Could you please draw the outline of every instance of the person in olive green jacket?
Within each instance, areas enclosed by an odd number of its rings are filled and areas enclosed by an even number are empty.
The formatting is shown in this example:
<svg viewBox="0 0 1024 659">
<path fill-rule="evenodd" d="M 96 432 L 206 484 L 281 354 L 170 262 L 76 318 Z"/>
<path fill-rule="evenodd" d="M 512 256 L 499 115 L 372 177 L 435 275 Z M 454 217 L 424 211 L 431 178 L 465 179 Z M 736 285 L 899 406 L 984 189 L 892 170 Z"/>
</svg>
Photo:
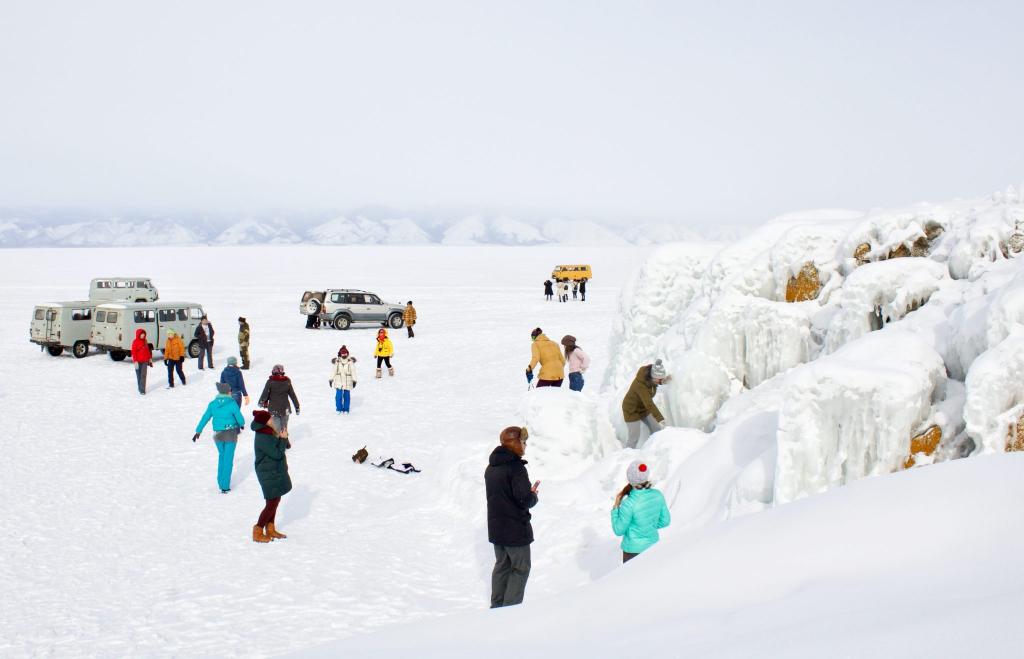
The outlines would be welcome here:
<svg viewBox="0 0 1024 659">
<path fill-rule="evenodd" d="M 564 372 L 565 358 L 556 344 L 543 334 L 542 330 L 538 327 L 532 331 L 531 336 L 533 343 L 531 347 L 531 361 L 526 370 L 527 381 L 532 380 L 534 367 L 539 363 L 541 367 L 538 379 L 537 387 L 551 386 L 560 388 L 564 379 Z"/>
<path fill-rule="evenodd" d="M 658 386 L 670 380 L 662 361 L 659 359 L 653 364 L 646 365 L 640 368 L 622 402 L 623 417 L 628 429 L 627 448 L 636 448 L 641 435 L 642 426 L 646 425 L 651 434 L 665 427 L 664 416 L 653 400 Z"/>
<path fill-rule="evenodd" d="M 240 368 L 243 370 L 248 370 L 250 365 L 249 351 L 250 337 L 250 328 L 245 317 L 238 317 L 239 327 L 238 340 L 242 365 Z"/>
<path fill-rule="evenodd" d="M 286 436 L 281 436 L 271 423 L 271 414 L 265 410 L 254 410 L 253 415 L 254 419 L 250 427 L 255 432 L 254 441 L 255 470 L 266 504 L 253 528 L 253 541 L 264 543 L 288 537 L 275 529 L 276 512 L 282 496 L 292 490 L 285 453 L 287 446 Z"/>
</svg>

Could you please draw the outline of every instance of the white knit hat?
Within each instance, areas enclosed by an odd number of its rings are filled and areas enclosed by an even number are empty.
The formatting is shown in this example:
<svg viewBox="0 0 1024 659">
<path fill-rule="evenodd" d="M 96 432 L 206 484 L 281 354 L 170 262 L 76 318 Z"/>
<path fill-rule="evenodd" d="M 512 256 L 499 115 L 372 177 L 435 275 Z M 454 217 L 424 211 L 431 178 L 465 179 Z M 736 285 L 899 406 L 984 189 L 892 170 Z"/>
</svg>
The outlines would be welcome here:
<svg viewBox="0 0 1024 659">
<path fill-rule="evenodd" d="M 650 480 L 650 471 L 648 465 L 642 461 L 638 460 L 631 463 L 627 469 L 627 479 L 630 484 L 635 487 L 641 485 Z"/>
<path fill-rule="evenodd" d="M 655 379 L 663 379 L 666 377 L 667 373 L 666 369 L 663 364 L 661 359 L 657 359 L 653 365 L 651 369 L 651 377 Z"/>
</svg>

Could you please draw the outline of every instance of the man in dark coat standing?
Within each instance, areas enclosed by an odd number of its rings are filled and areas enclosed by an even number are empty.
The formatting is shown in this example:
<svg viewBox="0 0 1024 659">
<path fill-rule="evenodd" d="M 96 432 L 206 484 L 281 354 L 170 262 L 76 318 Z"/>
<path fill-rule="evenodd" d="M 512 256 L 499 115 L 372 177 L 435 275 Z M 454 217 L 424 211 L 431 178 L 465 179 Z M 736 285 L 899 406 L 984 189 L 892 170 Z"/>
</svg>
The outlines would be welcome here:
<svg viewBox="0 0 1024 659">
<path fill-rule="evenodd" d="M 530 544 L 534 541 L 530 510 L 538 501 L 539 480 L 531 485 L 523 457 L 528 436 L 526 428 L 508 427 L 500 433 L 500 445 L 491 453 L 485 475 L 489 542 L 494 545 L 496 562 L 492 572 L 491 608 L 521 604 L 526 584 L 531 568 Z"/>
<path fill-rule="evenodd" d="M 198 361 L 198 369 L 203 371 L 204 352 L 209 368 L 213 368 L 213 361 L 212 357 L 214 338 L 215 333 L 212 325 L 208 320 L 206 316 L 203 316 L 194 333 L 194 338 L 197 340 L 199 348 Z"/>
</svg>

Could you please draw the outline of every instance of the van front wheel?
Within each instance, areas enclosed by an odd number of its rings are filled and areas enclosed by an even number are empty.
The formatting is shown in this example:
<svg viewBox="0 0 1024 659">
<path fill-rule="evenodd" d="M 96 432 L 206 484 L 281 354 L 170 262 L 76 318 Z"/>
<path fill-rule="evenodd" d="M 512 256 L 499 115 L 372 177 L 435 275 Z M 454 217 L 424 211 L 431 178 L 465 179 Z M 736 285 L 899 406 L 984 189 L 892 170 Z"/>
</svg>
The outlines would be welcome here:
<svg viewBox="0 0 1024 659">
<path fill-rule="evenodd" d="M 127 354 L 126 352 L 118 350 L 114 350 L 109 353 L 110 358 L 114 361 L 117 362 L 123 361 L 126 358 Z"/>
<path fill-rule="evenodd" d="M 198 358 L 200 354 L 200 346 L 198 340 L 193 340 L 188 347 L 188 353 L 191 358 Z"/>
<path fill-rule="evenodd" d="M 75 358 L 84 358 L 88 353 L 89 349 L 89 345 L 88 341 L 80 340 L 73 345 L 72 352 Z"/>
<path fill-rule="evenodd" d="M 50 346 L 46 348 L 50 355 L 55 357 L 60 356 L 63 352 L 63 347 L 59 346 Z"/>
</svg>

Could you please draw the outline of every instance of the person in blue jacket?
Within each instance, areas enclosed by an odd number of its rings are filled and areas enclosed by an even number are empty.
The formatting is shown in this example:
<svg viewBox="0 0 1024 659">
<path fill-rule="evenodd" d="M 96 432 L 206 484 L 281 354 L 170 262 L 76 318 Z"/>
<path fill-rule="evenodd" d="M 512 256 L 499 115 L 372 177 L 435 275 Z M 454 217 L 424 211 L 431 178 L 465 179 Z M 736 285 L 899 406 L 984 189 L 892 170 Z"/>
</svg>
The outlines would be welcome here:
<svg viewBox="0 0 1024 659">
<path fill-rule="evenodd" d="M 222 493 L 230 492 L 230 484 L 233 467 L 233 460 L 239 432 L 244 428 L 245 421 L 241 414 L 240 409 L 231 395 L 231 386 L 224 383 L 217 383 L 218 394 L 208 405 L 197 426 L 192 441 L 196 441 L 207 424 L 212 420 L 215 444 L 219 454 L 217 476 L 217 481 Z"/>
<path fill-rule="evenodd" d="M 238 366 L 238 362 L 236 357 L 232 356 L 227 358 L 227 365 L 220 375 L 220 382 L 230 385 L 231 391 L 231 396 L 240 409 L 242 405 L 243 395 L 245 399 L 245 404 L 249 404 L 249 397 L 245 386 L 243 374 Z"/>
<path fill-rule="evenodd" d="M 611 514 L 612 529 L 616 536 L 622 536 L 623 563 L 627 562 L 659 541 L 659 529 L 667 527 L 670 523 L 670 514 L 663 495 L 651 485 L 649 468 L 647 464 L 641 461 L 633 461 L 627 469 L 627 477 L 629 484 L 617 495 Z"/>
</svg>

